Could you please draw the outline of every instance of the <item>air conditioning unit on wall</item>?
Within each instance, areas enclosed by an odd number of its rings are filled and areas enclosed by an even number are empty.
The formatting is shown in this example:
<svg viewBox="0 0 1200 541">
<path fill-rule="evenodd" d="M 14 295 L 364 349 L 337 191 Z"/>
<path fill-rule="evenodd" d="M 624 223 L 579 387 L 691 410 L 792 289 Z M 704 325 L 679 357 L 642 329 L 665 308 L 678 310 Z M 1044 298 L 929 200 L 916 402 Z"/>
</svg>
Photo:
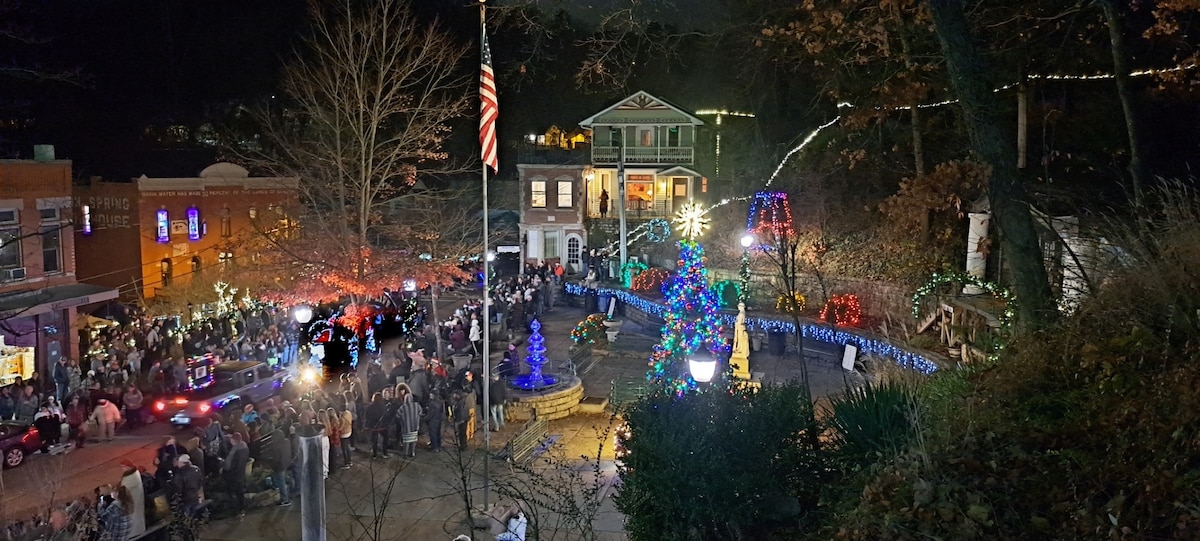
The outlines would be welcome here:
<svg viewBox="0 0 1200 541">
<path fill-rule="evenodd" d="M 23 267 L 14 267 L 16 268 L 0 269 L 0 281 L 5 282 L 18 281 L 26 279 L 26 269 Z"/>
</svg>

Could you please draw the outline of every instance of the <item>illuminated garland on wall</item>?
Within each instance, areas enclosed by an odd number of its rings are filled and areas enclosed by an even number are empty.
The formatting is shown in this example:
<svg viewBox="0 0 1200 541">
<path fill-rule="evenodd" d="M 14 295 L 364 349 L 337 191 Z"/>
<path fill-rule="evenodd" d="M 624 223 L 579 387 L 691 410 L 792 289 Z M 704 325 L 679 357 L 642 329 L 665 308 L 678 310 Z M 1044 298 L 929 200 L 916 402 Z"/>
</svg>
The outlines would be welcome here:
<svg viewBox="0 0 1200 541">
<path fill-rule="evenodd" d="M 731 308 L 736 309 L 737 302 L 744 301 L 744 291 L 742 285 L 738 282 L 731 280 L 722 280 L 713 284 L 713 288 L 716 292 L 720 308 Z M 733 288 L 732 293 L 732 298 L 733 302 L 730 302 L 731 298 L 730 288 Z"/>
<path fill-rule="evenodd" d="M 825 343 L 841 345 L 855 345 L 863 354 L 887 357 L 893 360 L 897 365 L 928 374 L 938 370 L 937 364 L 922 355 L 904 349 L 889 342 L 860 336 L 851 332 L 814 324 L 801 324 L 803 337 Z M 627 306 L 652 316 L 661 318 L 665 306 L 648 300 L 624 290 L 605 288 L 588 288 L 580 284 L 569 283 L 564 287 L 567 294 L 580 296 L 589 295 L 606 295 L 617 298 Z M 796 326 L 790 321 L 752 316 L 745 318 L 748 331 L 776 332 L 788 334 L 796 333 Z M 733 326 L 737 315 L 721 313 L 717 315 L 725 326 Z"/>
<path fill-rule="evenodd" d="M 844 294 L 842 295 L 835 295 L 830 298 L 822 309 L 819 314 L 819 319 L 826 322 L 830 321 L 829 316 L 834 315 L 834 324 L 841 327 L 857 327 L 861 321 L 861 307 L 857 295 L 853 294 Z"/>
<path fill-rule="evenodd" d="M 633 278 L 648 269 L 648 266 L 640 261 L 630 259 L 626 264 L 621 267 L 621 272 L 622 284 L 627 288 L 631 286 Z"/>
<path fill-rule="evenodd" d="M 775 309 L 779 313 L 791 315 L 798 315 L 802 313 L 806 307 L 806 298 L 803 294 L 796 292 L 790 302 L 786 295 L 780 295 L 777 297 Z"/>
<path fill-rule="evenodd" d="M 658 268 L 650 268 L 638 274 L 633 278 L 630 289 L 636 291 L 659 291 L 670 281 L 671 277 L 670 273 L 664 269 Z"/>
<path fill-rule="evenodd" d="M 912 311 L 914 318 L 920 319 L 920 312 L 924 299 L 940 287 L 947 284 L 955 284 L 970 285 L 980 289 L 1005 302 L 1005 308 L 999 318 L 1002 330 L 1008 330 L 1015 316 L 1016 304 L 1015 296 L 1006 288 L 962 272 L 946 272 L 934 273 L 928 281 L 917 289 L 912 298 Z"/>
</svg>

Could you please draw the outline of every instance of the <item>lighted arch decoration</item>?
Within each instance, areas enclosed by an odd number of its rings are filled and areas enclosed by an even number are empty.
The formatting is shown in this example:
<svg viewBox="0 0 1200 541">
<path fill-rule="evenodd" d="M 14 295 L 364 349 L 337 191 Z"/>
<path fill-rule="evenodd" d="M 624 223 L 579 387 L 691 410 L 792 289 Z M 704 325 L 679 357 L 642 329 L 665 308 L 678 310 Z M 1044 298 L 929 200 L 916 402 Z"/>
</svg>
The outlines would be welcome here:
<svg viewBox="0 0 1200 541">
<path fill-rule="evenodd" d="M 661 218 L 656 218 L 647 222 L 645 235 L 648 240 L 655 243 L 663 243 L 670 239 L 671 235 L 670 223 L 666 220 Z"/>
<path fill-rule="evenodd" d="M 631 287 L 634 276 L 635 277 L 648 269 L 648 267 L 645 263 L 631 259 L 622 266 L 621 271 L 622 282 L 623 286 L 627 288 Z"/>
<path fill-rule="evenodd" d="M 721 308 L 733 307 L 736 308 L 737 301 L 732 303 L 727 302 L 727 297 L 729 288 L 733 288 L 736 294 L 736 299 L 741 300 L 743 293 L 741 284 L 733 280 L 722 280 L 715 283 L 713 287 L 717 295 L 718 303 Z"/>
<path fill-rule="evenodd" d="M 747 221 L 747 231 L 757 239 L 757 248 L 769 247 L 774 239 L 787 237 L 794 234 L 794 222 L 787 193 L 775 191 L 760 191 L 755 193 L 754 197 L 751 203 Z"/>
<path fill-rule="evenodd" d="M 914 318 L 920 318 L 920 310 L 923 300 L 941 286 L 952 283 L 974 286 L 1004 301 L 1005 307 L 999 318 L 1002 330 L 1008 331 L 1015 316 L 1016 304 L 1015 296 L 1007 289 L 996 284 L 965 273 L 953 271 L 934 273 L 928 281 L 917 289 L 912 298 L 912 311 Z"/>
</svg>

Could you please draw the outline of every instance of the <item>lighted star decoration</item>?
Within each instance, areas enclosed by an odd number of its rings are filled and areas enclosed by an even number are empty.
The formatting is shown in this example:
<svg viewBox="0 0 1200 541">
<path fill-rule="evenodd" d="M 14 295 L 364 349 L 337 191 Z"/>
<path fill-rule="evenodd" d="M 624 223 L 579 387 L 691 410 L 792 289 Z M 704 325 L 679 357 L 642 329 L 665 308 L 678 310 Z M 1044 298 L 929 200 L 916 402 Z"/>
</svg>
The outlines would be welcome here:
<svg viewBox="0 0 1200 541">
<path fill-rule="evenodd" d="M 706 215 L 707 211 L 701 204 L 695 203 L 690 203 L 682 206 L 676 215 L 674 220 L 677 228 L 682 236 L 690 239 L 694 239 L 702 235 L 709 226 L 711 221 Z"/>
</svg>

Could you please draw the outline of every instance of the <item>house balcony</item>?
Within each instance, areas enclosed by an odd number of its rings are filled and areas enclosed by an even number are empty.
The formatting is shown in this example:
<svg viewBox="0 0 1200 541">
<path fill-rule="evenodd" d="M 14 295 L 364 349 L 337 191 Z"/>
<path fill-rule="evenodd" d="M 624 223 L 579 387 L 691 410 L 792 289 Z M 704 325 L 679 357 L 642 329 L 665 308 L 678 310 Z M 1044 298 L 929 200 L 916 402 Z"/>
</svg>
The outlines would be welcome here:
<svg viewBox="0 0 1200 541">
<path fill-rule="evenodd" d="M 628 165 L 648 164 L 663 165 L 689 165 L 694 163 L 694 149 L 690 147 L 646 147 L 630 146 L 624 148 L 624 163 Z M 592 150 L 592 161 L 593 165 L 617 164 L 621 156 L 621 147 L 615 146 L 594 146 Z"/>
<path fill-rule="evenodd" d="M 673 208 L 681 203 L 662 198 L 657 198 L 653 200 L 633 199 L 627 200 L 626 211 L 627 220 L 646 220 L 657 218 L 671 219 L 677 209 Z M 615 220 L 619 217 L 619 210 L 611 205 L 607 210 L 606 216 L 601 215 L 598 201 L 592 200 L 587 202 L 586 217 L 590 219 L 600 219 L 605 218 Z"/>
</svg>

